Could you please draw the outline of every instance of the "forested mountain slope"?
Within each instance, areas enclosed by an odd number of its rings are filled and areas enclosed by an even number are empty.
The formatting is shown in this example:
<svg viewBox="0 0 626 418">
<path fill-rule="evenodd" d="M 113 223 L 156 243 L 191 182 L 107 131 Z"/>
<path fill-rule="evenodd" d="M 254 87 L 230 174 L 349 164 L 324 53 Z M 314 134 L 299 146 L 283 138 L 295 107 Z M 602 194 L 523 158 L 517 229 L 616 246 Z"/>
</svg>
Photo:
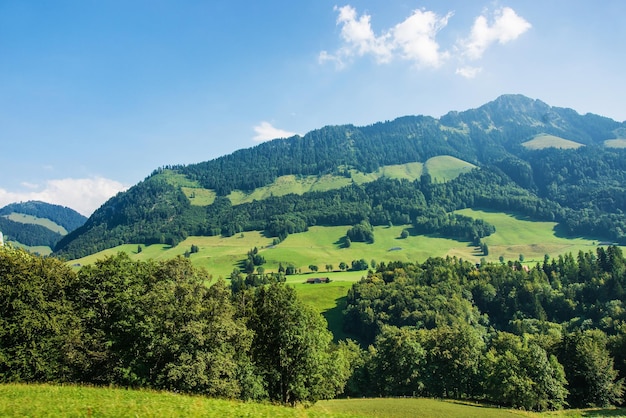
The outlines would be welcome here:
<svg viewBox="0 0 626 418">
<path fill-rule="evenodd" d="M 84 224 L 87 218 L 72 209 L 63 206 L 51 204 L 39 201 L 26 201 L 28 202 L 13 203 L 0 208 L 0 229 L 8 240 L 15 241 L 27 246 L 47 246 L 53 248 L 60 239 L 69 232 L 74 230 Z"/>
<path fill-rule="evenodd" d="M 519 95 L 506 95 L 476 109 L 449 113 L 438 119 L 426 116 L 408 116 L 363 127 L 350 125 L 325 127 L 300 136 L 268 142 L 209 161 L 185 166 L 173 166 L 156 170 L 142 182 L 109 200 L 81 227 L 61 240 L 55 250 L 59 254 L 72 259 L 124 243 L 176 243 L 190 235 L 229 235 L 248 230 L 262 230 L 281 241 L 288 233 L 301 232 L 313 225 L 354 225 L 366 219 L 371 225 L 397 224 L 432 225 L 425 230 L 445 233 L 443 226 L 457 223 L 458 219 L 441 214 L 469 206 L 519 212 L 536 219 L 557 220 L 565 233 L 591 235 L 617 242 L 626 242 L 626 187 L 626 150 L 605 147 L 604 141 L 622 137 L 626 130 L 625 124 L 597 115 L 580 115 L 571 109 L 559 108 Z M 381 178 L 370 182 L 357 182 L 354 175 L 371 173 L 390 165 L 424 163 L 430 158 L 443 155 L 452 156 L 479 167 L 448 182 L 436 182 L 426 169 L 414 180 Z M 290 194 L 234 205 L 226 196 L 235 191 L 249 193 L 286 175 L 343 177 L 352 181 L 340 188 L 301 194 Z M 583 145 L 576 149 L 541 148 L 529 149 L 521 145 L 541 134 Z M 459 234 L 464 239 L 481 238 L 480 225 L 462 220 L 466 227 Z M 193 204 L 184 190 L 193 190 L 214 196 L 206 205 Z"/>
</svg>

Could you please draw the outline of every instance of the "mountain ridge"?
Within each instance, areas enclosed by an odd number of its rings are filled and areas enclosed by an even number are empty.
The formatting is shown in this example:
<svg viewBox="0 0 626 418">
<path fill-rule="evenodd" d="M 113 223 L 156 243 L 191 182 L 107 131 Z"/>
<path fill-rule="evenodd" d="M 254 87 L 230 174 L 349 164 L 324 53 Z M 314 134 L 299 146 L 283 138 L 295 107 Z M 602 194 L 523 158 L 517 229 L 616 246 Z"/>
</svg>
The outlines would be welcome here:
<svg viewBox="0 0 626 418">
<path fill-rule="evenodd" d="M 600 228 L 590 224 L 589 216 L 578 213 L 585 202 L 571 200 L 588 198 L 593 190 L 579 190 L 578 168 L 560 167 L 573 159 L 583 161 L 586 167 L 605 157 L 610 163 L 588 170 L 584 175 L 604 194 L 612 192 L 601 184 L 609 177 L 611 185 L 626 175 L 619 158 L 612 157 L 622 151 L 603 147 L 604 141 L 617 138 L 616 132 L 624 131 L 626 124 L 593 114 L 580 115 L 572 109 L 552 107 L 543 102 L 520 95 L 504 95 L 480 107 L 460 112 L 450 112 L 438 119 L 428 116 L 406 116 L 361 127 L 352 125 L 328 126 L 310 132 L 305 135 L 273 140 L 211 160 L 183 166 L 169 166 L 156 170 L 143 181 L 112 198 L 93 214 L 83 226 L 62 239 L 54 250 L 60 254 L 74 257 L 124 243 L 145 243 L 164 242 L 175 244 L 190 235 L 229 235 L 246 230 L 264 230 L 283 238 L 286 234 L 306 230 L 307 226 L 323 223 L 332 224 L 372 219 L 379 223 L 394 220 L 410 224 L 422 209 L 409 202 L 408 195 L 422 196 L 426 206 L 435 205 L 451 210 L 499 201 L 494 191 L 507 195 L 508 203 L 497 203 L 511 210 L 522 208 L 531 214 L 568 223 L 566 229 L 573 233 L 587 227 L 591 231 Z M 330 174 L 352 178 L 352 170 L 371 174 L 383 166 L 421 162 L 442 154 L 455 157 L 474 165 L 486 173 L 482 176 L 468 173 L 446 185 L 432 185 L 427 173 L 411 183 L 384 184 L 391 189 L 399 187 L 402 202 L 394 207 L 389 206 L 390 196 L 371 198 L 385 181 L 360 186 L 353 184 L 346 187 L 350 190 L 308 193 L 299 197 L 273 197 L 260 203 L 256 201 L 234 206 L 227 196 L 237 189 L 246 193 L 273 183 L 280 175 L 319 176 Z M 205 208 L 193 206 L 179 185 L 167 183 L 166 172 L 172 172 L 189 182 L 216 194 L 214 202 Z M 589 146 L 584 150 L 527 150 L 522 144 L 538 134 L 552 135 Z M 605 203 L 596 215 L 606 216 L 613 226 L 624 223 L 622 216 Z M 318 202 L 329 200 L 341 201 L 334 218 Z M 468 200 L 463 202 L 453 196 L 441 199 L 432 193 L 450 194 L 453 187 Z M 573 224 L 567 217 L 585 218 L 583 223 Z M 470 185 L 480 190 L 469 193 L 461 189 Z M 617 196 L 621 208 L 623 190 L 619 189 Z M 568 188 L 575 198 L 562 195 Z M 561 163 L 554 153 L 566 159 Z M 560 178 L 552 175 L 562 171 Z M 357 209 L 360 202 L 366 207 Z"/>
</svg>

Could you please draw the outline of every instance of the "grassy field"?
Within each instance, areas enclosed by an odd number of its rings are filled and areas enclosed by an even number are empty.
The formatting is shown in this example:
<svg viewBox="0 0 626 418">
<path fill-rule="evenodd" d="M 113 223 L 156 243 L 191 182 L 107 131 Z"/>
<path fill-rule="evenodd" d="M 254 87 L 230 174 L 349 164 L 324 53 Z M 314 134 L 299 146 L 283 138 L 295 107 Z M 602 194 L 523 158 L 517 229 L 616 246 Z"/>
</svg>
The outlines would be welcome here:
<svg viewBox="0 0 626 418">
<path fill-rule="evenodd" d="M 58 233 L 62 235 L 67 235 L 67 230 L 63 226 L 59 225 L 52 221 L 48 219 L 35 217 L 35 216 L 18 213 L 13 213 L 5 217 L 15 222 L 26 224 L 32 224 L 39 225 Z"/>
<path fill-rule="evenodd" d="M 129 253 L 133 259 L 144 260 L 151 259 L 160 260 L 182 255 L 195 244 L 201 251 L 190 256 L 194 265 L 206 268 L 214 277 L 227 277 L 245 258 L 248 251 L 256 246 L 266 261 L 265 272 L 277 272 L 280 262 L 285 266 L 291 263 L 304 274 L 293 279 L 304 282 L 310 265 L 318 266 L 320 274 L 325 274 L 325 265 L 330 264 L 336 272 L 335 281 L 347 276 L 349 281 L 362 276 L 366 272 L 337 272 L 340 261 L 350 265 L 352 261 L 363 258 L 368 262 L 394 261 L 421 262 L 431 256 L 454 256 L 479 263 L 483 255 L 469 243 L 435 236 L 410 236 L 404 240 L 399 238 L 401 231 L 407 226 L 375 227 L 375 240 L 374 244 L 354 243 L 348 248 L 343 248 L 343 240 L 348 226 L 330 227 L 315 226 L 305 233 L 293 234 L 273 248 L 271 239 L 258 232 L 248 232 L 230 237 L 190 237 L 175 247 L 160 244 L 145 247 L 138 253 L 136 244 L 124 245 L 69 262 L 83 265 L 93 263 L 96 259 L 122 251 Z M 556 223 L 531 221 L 511 214 L 466 209 L 457 212 L 471 217 L 484 219 L 496 227 L 496 233 L 482 240 L 489 245 L 489 255 L 483 258 L 496 263 L 501 255 L 507 260 L 517 260 L 522 253 L 525 263 L 541 262 L 546 253 L 552 257 L 571 252 L 575 254 L 580 250 L 587 251 L 595 249 L 595 241 L 591 238 L 568 238 L 558 236 L 555 231 Z"/>
<path fill-rule="evenodd" d="M 507 260 L 517 260 L 521 253 L 524 257 L 524 262 L 532 264 L 538 262 L 542 262 L 546 253 L 552 257 L 568 253 L 576 254 L 581 250 L 585 252 L 590 250 L 595 251 L 597 241 L 591 238 L 579 237 L 562 237 L 557 235 L 555 228 L 557 224 L 553 222 L 543 222 L 531 221 L 526 218 L 504 213 L 466 209 L 457 212 L 464 215 L 485 220 L 496 227 L 496 233 L 482 240 L 489 246 L 489 255 L 485 257 L 487 261 L 497 262 L 501 255 Z M 464 253 L 456 254 L 456 250 L 452 249 L 451 255 L 468 256 Z M 473 261 L 483 257 L 479 254 L 472 256 Z"/>
<path fill-rule="evenodd" d="M 475 165 L 456 158 L 451 156 L 437 156 L 428 160 L 425 165 L 427 170 L 431 177 L 433 182 L 447 182 L 476 167 Z"/>
<path fill-rule="evenodd" d="M 626 148 L 626 139 L 620 138 L 616 139 L 605 140 L 604 143 L 605 146 L 611 148 Z"/>
<path fill-rule="evenodd" d="M 279 177 L 271 184 L 256 189 L 252 192 L 248 193 L 238 190 L 231 192 L 228 196 L 233 205 L 247 203 L 257 200 L 262 200 L 272 196 L 283 196 L 289 194 L 301 194 L 314 191 L 325 191 L 345 187 L 353 181 L 359 184 L 370 182 L 382 177 L 397 179 L 406 179 L 411 181 L 419 179 L 425 166 L 429 171 L 432 177 L 438 181 L 448 181 L 476 166 L 466 162 L 450 156 L 439 156 L 430 159 L 425 163 L 414 162 L 405 164 L 384 166 L 372 173 L 363 173 L 356 170 L 350 170 L 351 177 L 333 175 L 311 176 L 287 175 Z M 175 173 L 169 170 L 164 170 L 160 175 L 169 183 L 182 189 L 192 205 L 205 206 L 212 204 L 216 196 L 215 191 L 202 188 L 197 182 L 190 181 L 184 175 Z"/>
<path fill-rule="evenodd" d="M 330 417 L 412 417 L 417 418 L 482 417 L 491 418 L 520 416 L 525 417 L 554 417 L 626 416 L 626 409 L 581 410 L 562 411 L 540 414 L 502 408 L 494 408 L 472 403 L 417 398 L 379 399 L 342 399 L 316 402 L 311 408 L 298 407 L 292 408 L 268 404 L 212 399 L 199 396 L 189 396 L 165 392 L 72 386 L 1 384 L 0 389 L 0 416 L 5 417 L 271 417 L 284 418 L 297 417 L 301 418 Z"/>
<path fill-rule="evenodd" d="M 526 148 L 533 150 L 537 150 L 551 147 L 563 149 L 575 149 L 585 145 L 576 142 L 555 136 L 551 135 L 544 134 L 535 136 L 532 140 L 527 141 L 521 144 Z"/>
</svg>

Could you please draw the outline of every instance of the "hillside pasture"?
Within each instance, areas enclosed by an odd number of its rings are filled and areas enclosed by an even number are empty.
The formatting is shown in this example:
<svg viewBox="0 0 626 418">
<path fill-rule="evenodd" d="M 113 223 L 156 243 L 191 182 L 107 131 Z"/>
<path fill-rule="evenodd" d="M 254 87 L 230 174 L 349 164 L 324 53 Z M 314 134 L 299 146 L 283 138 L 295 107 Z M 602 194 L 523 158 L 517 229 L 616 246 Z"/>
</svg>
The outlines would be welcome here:
<svg viewBox="0 0 626 418">
<path fill-rule="evenodd" d="M 626 148 L 626 139 L 620 138 L 616 139 L 605 140 L 604 143 L 605 146 L 611 148 Z"/>
<path fill-rule="evenodd" d="M 49 219 L 44 218 L 40 218 L 35 216 L 19 213 L 12 213 L 4 217 L 15 222 L 26 224 L 32 224 L 39 225 L 58 233 L 62 235 L 66 235 L 68 233 L 66 229 L 62 226 L 56 223 Z"/>
<path fill-rule="evenodd" d="M 256 247 L 267 262 L 263 266 L 266 272 L 277 272 L 280 264 L 285 267 L 290 263 L 303 274 L 296 281 L 305 282 L 311 264 L 319 267 L 318 275 L 326 274 L 325 267 L 328 263 L 338 275 L 352 275 L 349 280 L 357 280 L 367 272 L 339 272 L 339 264 L 344 261 L 349 267 L 353 260 L 365 259 L 369 263 L 373 260 L 378 263 L 382 261 L 422 262 L 432 256 L 454 256 L 477 263 L 483 258 L 496 263 L 501 255 L 507 260 L 517 260 L 522 253 L 527 263 L 542 261 L 546 253 L 552 257 L 571 252 L 595 250 L 593 238 L 570 238 L 558 236 L 555 231 L 556 222 L 536 222 L 511 214 L 469 209 L 456 212 L 470 217 L 483 219 L 496 226 L 496 233 L 482 240 L 489 245 L 489 255 L 485 257 L 470 243 L 431 235 L 411 235 L 405 239 L 399 239 L 402 230 L 411 226 L 378 226 L 374 228 L 375 243 L 371 244 L 353 242 L 349 248 L 344 248 L 344 238 L 349 226 L 324 227 L 320 226 L 311 227 L 307 232 L 289 235 L 285 240 L 276 246 L 271 245 L 273 240 L 256 231 L 246 232 L 229 237 L 189 237 L 175 247 L 159 244 L 144 246 L 139 254 L 137 243 L 118 246 L 68 263 L 73 264 L 89 264 L 102 257 L 123 251 L 140 260 L 163 260 L 182 255 L 194 245 L 199 246 L 199 252 L 189 256 L 193 264 L 204 268 L 215 277 L 227 277 L 246 257 L 247 252 Z"/>
<path fill-rule="evenodd" d="M 585 252 L 590 250 L 595 251 L 596 241 L 591 238 L 558 236 L 555 230 L 557 223 L 553 222 L 543 222 L 533 221 L 511 214 L 470 209 L 466 209 L 455 212 L 473 218 L 483 219 L 496 227 L 496 233 L 482 239 L 489 246 L 489 255 L 484 259 L 496 263 L 501 255 L 506 260 L 517 260 L 520 254 L 524 255 L 525 263 L 542 262 L 545 254 L 555 257 L 567 253 L 577 254 L 581 250 Z M 451 249 L 449 255 L 468 257 L 467 251 L 458 252 L 458 249 Z M 478 262 L 483 256 L 479 253 L 474 253 L 469 258 Z"/>
<path fill-rule="evenodd" d="M 258 188 L 251 192 L 246 192 L 239 190 L 234 190 L 227 196 L 233 205 L 237 205 L 266 199 L 273 196 L 283 196 L 289 194 L 296 194 L 300 195 L 310 192 L 322 192 L 341 188 L 350 185 L 353 181 L 358 184 L 371 182 L 383 177 L 394 179 L 405 179 L 411 181 L 419 179 L 426 167 L 433 178 L 440 182 L 448 181 L 469 170 L 476 167 L 472 164 L 450 156 L 438 156 L 430 159 L 425 163 L 415 162 L 403 164 L 383 166 L 371 173 L 363 173 L 356 170 L 348 170 L 350 177 L 330 174 L 318 176 L 288 175 L 280 176 L 271 184 Z M 169 183 L 180 187 L 190 201 L 192 205 L 207 206 L 214 202 L 216 195 L 214 191 L 202 188 L 198 184 L 187 179 L 184 175 L 175 173 L 165 170 L 162 175 Z"/>
<path fill-rule="evenodd" d="M 562 149 L 576 149 L 584 145 L 574 141 L 569 140 L 559 137 L 552 135 L 545 134 L 541 134 L 536 136 L 532 139 L 521 144 L 526 148 L 532 150 L 538 150 L 552 147 Z"/>
<path fill-rule="evenodd" d="M 451 156 L 438 156 L 430 158 L 426 163 L 425 166 L 433 182 L 438 182 L 440 183 L 449 181 L 468 171 L 469 171 L 477 167 L 475 165 Z"/>
</svg>

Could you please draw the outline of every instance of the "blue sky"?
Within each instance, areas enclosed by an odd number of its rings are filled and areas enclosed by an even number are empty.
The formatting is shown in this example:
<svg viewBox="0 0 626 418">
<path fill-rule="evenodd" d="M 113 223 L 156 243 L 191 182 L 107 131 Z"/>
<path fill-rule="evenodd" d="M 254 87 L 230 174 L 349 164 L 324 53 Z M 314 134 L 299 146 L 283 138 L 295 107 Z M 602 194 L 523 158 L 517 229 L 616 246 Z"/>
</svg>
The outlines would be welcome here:
<svg viewBox="0 0 626 418">
<path fill-rule="evenodd" d="M 438 117 L 451 110 L 473 109 L 506 93 L 521 93 L 549 104 L 626 120 L 625 48 L 626 44 L 626 2 L 621 0 L 469 1 L 416 1 L 402 0 L 337 2 L 324 0 L 272 1 L 62 0 L 48 1 L 0 0 L 0 207 L 15 201 L 36 199 L 72 207 L 87 216 L 113 194 L 144 179 L 158 166 L 206 161 L 271 138 L 302 134 L 326 125 L 345 124 L 365 125 L 410 114 L 422 114 Z"/>
</svg>

